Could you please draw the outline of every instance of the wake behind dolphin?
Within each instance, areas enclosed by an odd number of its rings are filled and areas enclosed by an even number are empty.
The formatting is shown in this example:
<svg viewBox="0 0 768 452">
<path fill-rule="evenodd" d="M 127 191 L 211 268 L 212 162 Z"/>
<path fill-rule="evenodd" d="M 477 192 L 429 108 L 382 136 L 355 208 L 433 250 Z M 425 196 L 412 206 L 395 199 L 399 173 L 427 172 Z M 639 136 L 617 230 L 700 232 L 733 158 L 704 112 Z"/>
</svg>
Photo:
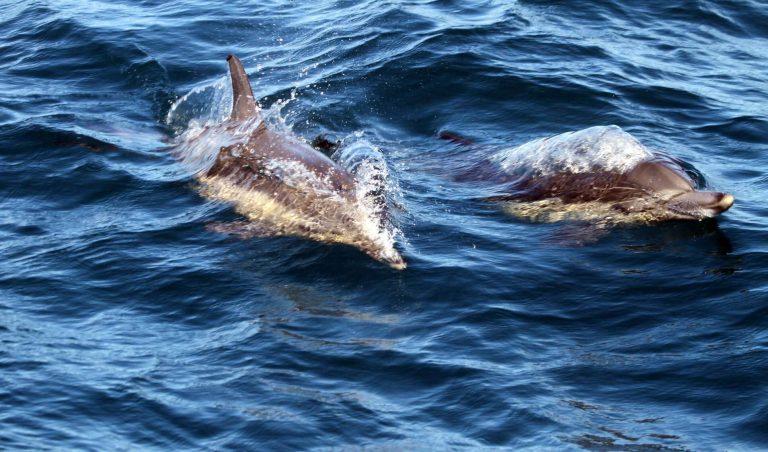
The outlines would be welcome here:
<svg viewBox="0 0 768 452">
<path fill-rule="evenodd" d="M 630 223 L 648 223 L 670 220 L 700 220 L 714 217 L 730 208 L 735 199 L 730 194 L 697 190 L 695 183 L 679 164 L 671 158 L 652 152 L 632 136 L 616 126 L 598 126 L 575 132 L 571 132 L 536 140 L 493 154 L 461 176 L 460 180 L 492 182 L 495 194 L 485 199 L 501 202 L 505 211 L 520 218 L 546 222 L 569 220 L 600 222 L 613 224 Z"/>
<path fill-rule="evenodd" d="M 372 196 L 372 186 L 356 172 L 351 172 L 291 134 L 274 131 L 264 121 L 241 62 L 233 54 L 228 59 L 232 85 L 232 110 L 228 118 L 217 124 L 204 126 L 194 134 L 186 134 L 175 154 L 194 171 L 202 185 L 201 192 L 208 198 L 229 203 L 249 220 L 212 227 L 217 231 L 234 233 L 243 237 L 264 236 L 298 236 L 322 242 L 348 244 L 356 247 L 372 257 L 397 269 L 405 268 L 405 262 L 394 246 L 394 232 L 386 225 L 386 202 L 379 196 Z"/>
</svg>

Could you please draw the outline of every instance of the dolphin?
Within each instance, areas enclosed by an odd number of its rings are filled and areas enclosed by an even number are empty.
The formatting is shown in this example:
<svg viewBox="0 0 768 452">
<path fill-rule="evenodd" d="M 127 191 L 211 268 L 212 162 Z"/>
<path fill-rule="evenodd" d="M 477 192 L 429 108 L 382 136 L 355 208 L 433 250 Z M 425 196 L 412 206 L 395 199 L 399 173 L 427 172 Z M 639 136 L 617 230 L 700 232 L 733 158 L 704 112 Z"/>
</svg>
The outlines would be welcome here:
<svg viewBox="0 0 768 452">
<path fill-rule="evenodd" d="M 227 58 L 231 77 L 233 103 L 230 117 L 215 126 L 208 127 L 179 153 L 183 160 L 185 153 L 193 162 L 203 152 L 196 148 L 214 143 L 222 144 L 212 163 L 205 164 L 197 174 L 203 196 L 230 204 L 249 220 L 214 226 L 214 231 L 235 233 L 243 237 L 264 236 L 297 236 L 321 242 L 352 245 L 377 260 L 397 269 L 404 269 L 407 263 L 394 247 L 393 234 L 384 226 L 385 206 L 366 199 L 366 187 L 356 179 L 354 175 L 326 156 L 291 134 L 273 131 L 264 122 L 242 63 L 236 56 L 230 54 Z"/>
<path fill-rule="evenodd" d="M 617 126 L 598 126 L 537 140 L 492 155 L 463 174 L 459 179 L 492 181 L 495 185 L 492 189 L 497 193 L 484 199 L 504 203 L 504 210 L 514 215 L 540 221 L 578 220 L 599 221 L 613 223 L 648 223 L 671 220 L 702 220 L 715 217 L 730 208 L 734 202 L 734 197 L 727 193 L 698 190 L 693 180 L 676 160 L 663 154 L 652 152 L 632 136 Z M 452 141 L 461 142 L 459 138 L 447 134 Z"/>
</svg>

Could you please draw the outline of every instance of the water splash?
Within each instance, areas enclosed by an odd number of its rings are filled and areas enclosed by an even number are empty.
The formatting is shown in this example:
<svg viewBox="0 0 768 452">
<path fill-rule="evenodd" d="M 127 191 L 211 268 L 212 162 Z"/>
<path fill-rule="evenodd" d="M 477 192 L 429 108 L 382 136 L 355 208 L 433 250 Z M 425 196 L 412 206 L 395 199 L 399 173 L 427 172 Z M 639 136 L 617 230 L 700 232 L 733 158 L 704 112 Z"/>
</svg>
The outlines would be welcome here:
<svg viewBox="0 0 768 452">
<path fill-rule="evenodd" d="M 513 174 L 528 171 L 535 175 L 550 175 L 560 173 L 581 173 L 599 171 L 625 172 L 643 160 L 651 158 L 654 154 L 635 138 L 616 125 L 609 126 L 597 126 L 578 131 L 564 133 L 546 138 L 534 140 L 514 148 L 502 151 L 492 158 L 507 172 Z"/>
<path fill-rule="evenodd" d="M 205 124 L 210 125 L 220 123 L 229 117 L 233 103 L 231 81 L 228 76 L 222 76 L 213 82 L 206 83 L 195 87 L 186 94 L 174 102 L 166 115 L 165 122 L 175 133 L 179 134 L 190 128 L 195 124 Z"/>
<path fill-rule="evenodd" d="M 344 139 L 339 149 L 333 157 L 340 165 L 354 176 L 357 182 L 356 194 L 362 214 L 361 219 L 363 228 L 369 236 L 374 237 L 383 249 L 394 249 L 395 242 L 402 241 L 404 237 L 396 219 L 392 214 L 396 205 L 401 205 L 402 193 L 397 179 L 394 174 L 390 171 L 382 149 L 363 138 L 361 133 L 355 133 Z"/>
<path fill-rule="evenodd" d="M 232 108 L 232 97 L 231 78 L 222 77 L 211 83 L 204 84 L 194 88 L 175 102 L 171 107 L 166 117 L 165 123 L 177 134 L 176 145 L 173 152 L 191 174 L 201 174 L 208 170 L 214 163 L 220 149 L 244 141 L 263 121 L 274 130 L 290 136 L 293 128 L 282 114 L 283 108 L 296 98 L 296 91 L 292 91 L 289 98 L 276 101 L 270 108 L 261 110 L 260 118 L 239 122 L 227 122 Z"/>
</svg>

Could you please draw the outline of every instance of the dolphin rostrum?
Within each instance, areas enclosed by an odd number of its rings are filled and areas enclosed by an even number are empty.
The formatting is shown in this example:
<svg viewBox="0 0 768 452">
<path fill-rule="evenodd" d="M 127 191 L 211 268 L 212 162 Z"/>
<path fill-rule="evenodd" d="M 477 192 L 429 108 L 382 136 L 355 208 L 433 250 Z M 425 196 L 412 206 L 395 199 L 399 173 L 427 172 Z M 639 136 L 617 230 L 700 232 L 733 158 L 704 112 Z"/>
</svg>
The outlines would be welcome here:
<svg viewBox="0 0 768 452">
<path fill-rule="evenodd" d="M 230 117 L 220 124 L 206 129 L 197 140 L 207 143 L 222 144 L 212 164 L 207 164 L 198 174 L 204 196 L 232 204 L 248 221 L 216 226 L 214 230 L 237 233 L 242 236 L 297 236 L 321 242 L 348 244 L 358 248 L 370 256 L 397 269 L 405 269 L 406 263 L 394 246 L 393 234 L 382 224 L 385 206 L 366 199 L 366 188 L 348 171 L 326 156 L 291 134 L 274 132 L 264 122 L 242 63 L 236 56 L 230 54 L 227 58 L 230 70 L 233 93 L 233 103 Z M 187 153 L 193 155 L 198 144 L 188 144 Z"/>
<path fill-rule="evenodd" d="M 518 216 L 541 221 L 575 220 L 604 221 L 611 223 L 644 223 L 671 220 L 701 220 L 714 217 L 729 209 L 734 202 L 734 197 L 726 193 L 697 190 L 696 185 L 679 163 L 669 157 L 650 151 L 632 136 L 616 126 L 598 126 L 533 141 L 493 155 L 461 177 L 465 180 L 490 180 L 495 183 L 494 190 L 497 194 L 485 199 L 504 202 L 504 210 Z"/>
</svg>

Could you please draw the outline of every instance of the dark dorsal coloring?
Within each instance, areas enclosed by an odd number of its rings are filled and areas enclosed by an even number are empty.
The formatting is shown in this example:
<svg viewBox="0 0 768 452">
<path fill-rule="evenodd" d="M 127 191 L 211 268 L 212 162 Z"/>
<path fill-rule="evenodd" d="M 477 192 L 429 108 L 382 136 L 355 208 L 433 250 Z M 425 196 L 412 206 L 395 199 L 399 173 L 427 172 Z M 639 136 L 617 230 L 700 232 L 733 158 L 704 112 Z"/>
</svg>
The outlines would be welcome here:
<svg viewBox="0 0 768 452">
<path fill-rule="evenodd" d="M 231 115 L 231 119 L 238 121 L 243 121 L 257 114 L 258 110 L 253 92 L 246 73 L 242 64 L 238 58 L 234 55 L 230 54 L 227 58 L 230 70 L 233 93 L 233 105 Z"/>
</svg>

